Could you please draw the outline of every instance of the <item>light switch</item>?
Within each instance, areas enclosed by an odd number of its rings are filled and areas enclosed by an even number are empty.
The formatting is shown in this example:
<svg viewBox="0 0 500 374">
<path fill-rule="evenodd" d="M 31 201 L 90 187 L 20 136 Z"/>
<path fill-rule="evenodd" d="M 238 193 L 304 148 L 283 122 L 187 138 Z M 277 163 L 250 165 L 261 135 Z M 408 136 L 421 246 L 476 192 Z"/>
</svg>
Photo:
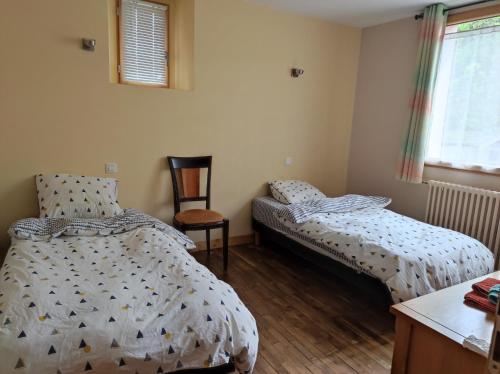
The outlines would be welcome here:
<svg viewBox="0 0 500 374">
<path fill-rule="evenodd" d="M 118 172 L 118 167 L 117 163 L 106 163 L 105 166 L 105 173 L 108 174 L 114 174 Z"/>
<path fill-rule="evenodd" d="M 286 157 L 284 162 L 285 166 L 291 166 L 293 164 L 293 160 L 292 157 L 288 156 L 289 157 Z"/>
</svg>

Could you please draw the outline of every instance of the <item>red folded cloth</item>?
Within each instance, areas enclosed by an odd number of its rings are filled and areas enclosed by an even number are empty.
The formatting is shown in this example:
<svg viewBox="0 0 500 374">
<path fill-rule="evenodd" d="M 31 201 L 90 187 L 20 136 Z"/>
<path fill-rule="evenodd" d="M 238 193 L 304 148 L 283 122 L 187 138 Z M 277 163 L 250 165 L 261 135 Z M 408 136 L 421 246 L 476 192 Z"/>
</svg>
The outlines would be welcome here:
<svg viewBox="0 0 500 374">
<path fill-rule="evenodd" d="M 464 297 L 464 302 L 465 304 L 491 313 L 495 313 L 496 309 L 496 305 L 492 304 L 488 299 L 488 293 L 491 287 L 495 285 L 500 284 L 500 280 L 492 278 L 487 278 L 482 281 L 472 285 L 473 291 L 468 292 Z"/>
<path fill-rule="evenodd" d="M 482 281 L 474 284 L 472 286 L 473 290 L 479 295 L 487 298 L 491 287 L 495 285 L 500 284 L 500 280 L 499 279 L 491 278 L 487 278 Z"/>
<path fill-rule="evenodd" d="M 467 293 L 464 298 L 464 302 L 465 304 L 491 313 L 495 313 L 496 309 L 496 305 L 492 304 L 488 299 L 479 295 L 476 292 L 472 291 L 468 293 Z"/>
</svg>

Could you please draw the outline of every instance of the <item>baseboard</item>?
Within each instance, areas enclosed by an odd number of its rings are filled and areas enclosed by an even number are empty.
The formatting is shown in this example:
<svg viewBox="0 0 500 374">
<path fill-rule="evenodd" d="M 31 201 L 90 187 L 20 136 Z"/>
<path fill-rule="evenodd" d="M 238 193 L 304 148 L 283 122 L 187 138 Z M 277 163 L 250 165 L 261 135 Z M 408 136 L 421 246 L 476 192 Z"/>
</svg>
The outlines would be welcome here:
<svg viewBox="0 0 500 374">
<path fill-rule="evenodd" d="M 254 233 L 251 234 L 231 237 L 229 239 L 229 246 L 234 246 L 245 245 L 254 243 Z M 222 239 L 215 239 L 210 241 L 211 249 L 215 249 L 222 248 Z M 202 251 L 207 250 L 206 241 L 195 242 L 197 247 L 195 251 Z"/>
</svg>

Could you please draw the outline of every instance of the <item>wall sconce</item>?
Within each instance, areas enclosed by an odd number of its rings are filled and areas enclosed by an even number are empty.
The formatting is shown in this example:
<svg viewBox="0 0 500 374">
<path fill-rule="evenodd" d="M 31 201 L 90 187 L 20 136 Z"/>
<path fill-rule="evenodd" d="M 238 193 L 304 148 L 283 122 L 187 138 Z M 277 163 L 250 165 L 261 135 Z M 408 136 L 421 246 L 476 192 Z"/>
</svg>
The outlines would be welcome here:
<svg viewBox="0 0 500 374">
<path fill-rule="evenodd" d="M 95 39 L 87 39 L 83 38 L 82 41 L 82 49 L 88 51 L 93 52 L 95 51 L 96 41 Z"/>
<path fill-rule="evenodd" d="M 291 72 L 292 77 L 297 78 L 304 74 L 304 70 L 299 68 L 293 68 L 292 67 Z"/>
</svg>

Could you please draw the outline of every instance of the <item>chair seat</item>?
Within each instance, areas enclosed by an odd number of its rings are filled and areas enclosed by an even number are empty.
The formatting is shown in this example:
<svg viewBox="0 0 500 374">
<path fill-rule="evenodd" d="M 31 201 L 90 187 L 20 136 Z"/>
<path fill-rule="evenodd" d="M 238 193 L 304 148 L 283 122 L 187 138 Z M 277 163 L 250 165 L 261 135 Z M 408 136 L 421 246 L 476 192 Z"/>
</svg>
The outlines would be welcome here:
<svg viewBox="0 0 500 374">
<path fill-rule="evenodd" d="M 224 218 L 221 214 L 215 211 L 210 210 L 198 209 L 191 209 L 180 212 L 175 215 L 175 220 L 179 223 L 185 225 L 215 224 L 213 223 L 223 222 Z"/>
</svg>

